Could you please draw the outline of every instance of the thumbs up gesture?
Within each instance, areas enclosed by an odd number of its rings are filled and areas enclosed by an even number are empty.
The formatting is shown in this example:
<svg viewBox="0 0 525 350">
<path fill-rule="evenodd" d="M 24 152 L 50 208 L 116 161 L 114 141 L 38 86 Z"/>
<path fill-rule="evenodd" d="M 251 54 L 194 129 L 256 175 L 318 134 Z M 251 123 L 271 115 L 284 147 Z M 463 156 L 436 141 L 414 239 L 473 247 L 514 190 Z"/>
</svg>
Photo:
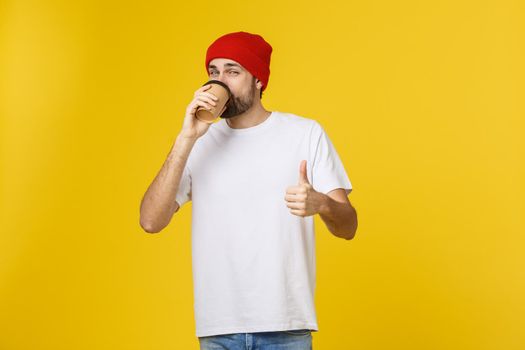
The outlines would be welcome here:
<svg viewBox="0 0 525 350">
<path fill-rule="evenodd" d="M 288 187 L 286 192 L 285 199 L 287 207 L 290 208 L 290 212 L 295 215 L 304 217 L 314 215 L 319 213 L 323 194 L 314 190 L 308 179 L 307 173 L 306 160 L 300 162 L 298 185 Z"/>
</svg>

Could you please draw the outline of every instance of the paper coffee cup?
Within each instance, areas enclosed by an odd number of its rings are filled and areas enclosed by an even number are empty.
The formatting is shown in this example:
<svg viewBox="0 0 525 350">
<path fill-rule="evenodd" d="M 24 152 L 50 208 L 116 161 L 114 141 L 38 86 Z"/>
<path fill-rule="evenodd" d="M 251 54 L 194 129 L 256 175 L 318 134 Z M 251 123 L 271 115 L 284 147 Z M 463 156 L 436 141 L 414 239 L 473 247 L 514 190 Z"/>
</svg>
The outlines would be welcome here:
<svg viewBox="0 0 525 350">
<path fill-rule="evenodd" d="M 220 81 L 216 80 L 208 80 L 203 86 L 210 84 L 212 86 L 206 91 L 216 96 L 218 99 L 215 106 L 211 105 L 211 110 L 207 110 L 207 109 L 201 106 L 198 107 L 195 113 L 196 118 L 200 120 L 209 124 L 213 123 L 222 114 L 226 108 L 226 104 L 229 100 L 231 96 L 231 92 L 226 84 Z"/>
</svg>

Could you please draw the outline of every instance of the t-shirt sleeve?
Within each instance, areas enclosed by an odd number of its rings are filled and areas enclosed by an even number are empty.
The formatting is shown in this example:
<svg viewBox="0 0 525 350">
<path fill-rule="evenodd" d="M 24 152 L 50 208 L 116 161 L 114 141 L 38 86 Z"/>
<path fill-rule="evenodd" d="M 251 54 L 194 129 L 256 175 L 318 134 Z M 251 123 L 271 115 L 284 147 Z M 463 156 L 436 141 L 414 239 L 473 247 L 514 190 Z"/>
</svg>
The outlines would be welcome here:
<svg viewBox="0 0 525 350">
<path fill-rule="evenodd" d="M 187 164 L 186 164 L 183 171 L 178 188 L 176 195 L 176 201 L 180 207 L 185 203 L 191 200 L 191 175 L 190 170 Z"/>
<path fill-rule="evenodd" d="M 312 133 L 313 147 L 314 154 L 313 159 L 311 184 L 316 191 L 326 194 L 334 189 L 341 188 L 345 189 L 347 195 L 352 191 L 352 185 L 341 160 L 334 146 L 322 126 L 316 120 L 314 127 L 314 132 Z"/>
</svg>

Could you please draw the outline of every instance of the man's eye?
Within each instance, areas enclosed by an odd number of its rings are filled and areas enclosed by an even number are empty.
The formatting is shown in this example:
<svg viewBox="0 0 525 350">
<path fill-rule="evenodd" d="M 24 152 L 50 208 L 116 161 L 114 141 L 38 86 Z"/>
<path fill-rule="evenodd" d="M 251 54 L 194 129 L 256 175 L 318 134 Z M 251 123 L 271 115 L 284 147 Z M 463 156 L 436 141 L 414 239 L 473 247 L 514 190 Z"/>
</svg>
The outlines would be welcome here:
<svg viewBox="0 0 525 350">
<path fill-rule="evenodd" d="M 239 72 L 235 71 L 229 71 L 229 73 L 239 74 Z M 213 75 L 214 75 L 218 73 L 219 72 L 211 72 L 208 74 Z"/>
</svg>

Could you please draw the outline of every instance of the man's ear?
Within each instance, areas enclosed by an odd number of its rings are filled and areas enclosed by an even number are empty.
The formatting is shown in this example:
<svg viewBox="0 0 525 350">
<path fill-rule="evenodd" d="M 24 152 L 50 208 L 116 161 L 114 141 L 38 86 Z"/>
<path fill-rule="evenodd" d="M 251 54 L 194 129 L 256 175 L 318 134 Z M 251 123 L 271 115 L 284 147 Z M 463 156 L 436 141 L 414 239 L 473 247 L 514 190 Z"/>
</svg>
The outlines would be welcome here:
<svg viewBox="0 0 525 350">
<path fill-rule="evenodd" d="M 262 86 L 262 85 L 261 81 L 257 79 L 256 81 L 256 85 L 260 90 Z"/>
</svg>

